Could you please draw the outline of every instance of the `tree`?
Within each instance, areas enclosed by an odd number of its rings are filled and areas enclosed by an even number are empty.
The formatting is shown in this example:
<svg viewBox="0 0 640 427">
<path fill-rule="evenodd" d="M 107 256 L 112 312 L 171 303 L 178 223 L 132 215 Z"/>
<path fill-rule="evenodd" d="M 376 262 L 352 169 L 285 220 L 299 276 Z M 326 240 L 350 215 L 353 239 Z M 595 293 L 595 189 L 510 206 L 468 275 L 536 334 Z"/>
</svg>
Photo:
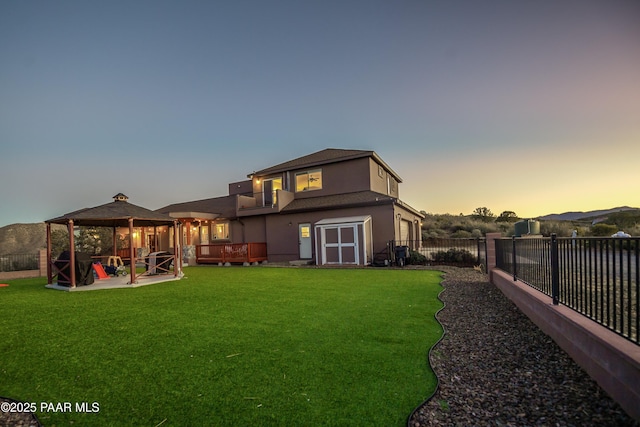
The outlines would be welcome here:
<svg viewBox="0 0 640 427">
<path fill-rule="evenodd" d="M 55 259 L 64 251 L 69 249 L 69 238 L 68 233 L 66 229 L 56 229 L 51 231 L 51 246 L 52 255 Z"/>
<path fill-rule="evenodd" d="M 80 227 L 79 232 L 75 238 L 75 242 L 76 250 L 94 255 L 108 252 L 113 246 L 112 230 L 104 227 Z"/>
<path fill-rule="evenodd" d="M 495 222 L 515 222 L 519 219 L 515 212 L 511 211 L 504 211 L 496 218 Z"/>
<path fill-rule="evenodd" d="M 484 207 L 479 207 L 474 210 L 472 214 L 474 218 L 487 222 L 492 221 L 495 216 L 488 208 Z"/>
</svg>

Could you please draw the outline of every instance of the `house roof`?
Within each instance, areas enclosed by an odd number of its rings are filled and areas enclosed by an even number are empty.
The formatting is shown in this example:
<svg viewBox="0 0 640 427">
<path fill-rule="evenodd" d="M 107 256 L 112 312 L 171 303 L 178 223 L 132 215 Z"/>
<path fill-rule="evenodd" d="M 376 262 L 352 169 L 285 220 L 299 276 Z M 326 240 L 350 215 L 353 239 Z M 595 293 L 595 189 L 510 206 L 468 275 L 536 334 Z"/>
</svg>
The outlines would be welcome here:
<svg viewBox="0 0 640 427">
<path fill-rule="evenodd" d="M 374 151 L 364 150 L 358 150 L 329 148 L 267 168 L 254 172 L 248 176 L 263 176 L 298 169 L 317 166 L 366 157 L 371 157 L 379 163 L 390 174 L 399 182 L 403 182 L 400 176 L 387 165 Z"/>
<path fill-rule="evenodd" d="M 172 204 L 157 210 L 157 212 L 163 213 L 165 214 L 189 212 L 194 214 L 193 217 L 196 217 L 198 213 L 214 214 L 222 218 L 236 218 L 236 195 L 231 195 L 229 196 L 225 196 L 200 200 L 188 202 Z"/>
<path fill-rule="evenodd" d="M 358 192 L 307 198 L 295 199 L 281 210 L 282 213 L 289 213 L 325 209 L 333 209 L 350 207 L 369 206 L 389 204 L 397 204 L 417 215 L 422 216 L 422 214 L 410 206 L 395 198 L 372 191 L 363 191 Z"/>
<path fill-rule="evenodd" d="M 62 216 L 45 221 L 47 223 L 66 224 L 72 219 L 75 225 L 84 226 L 90 226 L 123 227 L 129 225 L 129 219 L 133 219 L 136 226 L 153 226 L 172 225 L 174 221 L 170 216 L 129 203 L 126 196 L 120 193 L 115 196 L 113 202 L 91 208 L 85 208 L 68 213 Z"/>
</svg>

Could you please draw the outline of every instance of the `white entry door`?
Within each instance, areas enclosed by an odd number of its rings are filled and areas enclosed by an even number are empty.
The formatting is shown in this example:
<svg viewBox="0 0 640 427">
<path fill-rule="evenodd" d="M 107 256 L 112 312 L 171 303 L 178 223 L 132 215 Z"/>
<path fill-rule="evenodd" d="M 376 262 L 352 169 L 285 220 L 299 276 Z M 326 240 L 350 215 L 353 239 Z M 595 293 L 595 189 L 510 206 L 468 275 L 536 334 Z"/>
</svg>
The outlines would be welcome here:
<svg viewBox="0 0 640 427">
<path fill-rule="evenodd" d="M 311 228 L 310 223 L 300 223 L 299 226 L 299 253 L 300 259 L 308 259 L 312 258 L 312 251 Z"/>
</svg>

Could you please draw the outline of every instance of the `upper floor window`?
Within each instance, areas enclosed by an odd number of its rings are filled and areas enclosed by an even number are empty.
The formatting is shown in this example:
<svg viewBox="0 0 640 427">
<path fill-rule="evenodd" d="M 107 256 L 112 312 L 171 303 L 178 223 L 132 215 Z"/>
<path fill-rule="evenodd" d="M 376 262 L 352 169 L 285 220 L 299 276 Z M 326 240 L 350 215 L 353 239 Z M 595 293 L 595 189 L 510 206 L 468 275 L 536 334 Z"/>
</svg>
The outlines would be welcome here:
<svg viewBox="0 0 640 427">
<path fill-rule="evenodd" d="M 298 173 L 297 172 L 295 176 L 296 186 L 296 192 L 301 192 L 305 191 L 322 189 L 322 170 L 318 169 L 320 170 L 315 170 Z"/>
<path fill-rule="evenodd" d="M 270 179 L 266 179 L 262 182 L 263 198 L 263 206 L 275 206 L 277 203 L 277 190 L 282 190 L 282 178 L 272 178 Z"/>
<path fill-rule="evenodd" d="M 387 194 L 389 195 L 393 195 L 397 194 L 397 181 L 389 175 L 387 177 Z"/>
</svg>

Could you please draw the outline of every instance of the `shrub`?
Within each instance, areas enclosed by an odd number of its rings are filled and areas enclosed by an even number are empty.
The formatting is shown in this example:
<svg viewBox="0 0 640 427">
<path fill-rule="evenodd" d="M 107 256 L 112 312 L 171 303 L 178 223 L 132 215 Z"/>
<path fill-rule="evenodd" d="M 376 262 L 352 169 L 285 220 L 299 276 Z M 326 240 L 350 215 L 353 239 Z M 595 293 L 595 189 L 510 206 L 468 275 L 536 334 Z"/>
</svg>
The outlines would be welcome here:
<svg viewBox="0 0 640 427">
<path fill-rule="evenodd" d="M 452 248 L 446 251 L 439 251 L 434 254 L 433 257 L 434 262 L 445 263 L 453 263 L 468 264 L 470 265 L 476 262 L 476 257 L 467 250 L 455 248 Z"/>
<path fill-rule="evenodd" d="M 468 231 L 460 229 L 451 234 L 452 239 L 453 238 L 470 238 L 472 237 L 472 233 Z"/>
<path fill-rule="evenodd" d="M 617 232 L 619 228 L 615 225 L 600 223 L 592 226 L 591 229 L 591 234 L 594 236 L 603 236 L 608 237 Z"/>
<path fill-rule="evenodd" d="M 541 234 L 545 236 L 549 236 L 555 233 L 559 237 L 571 237 L 572 233 L 575 228 L 571 222 L 565 221 L 540 221 L 540 228 Z"/>
<path fill-rule="evenodd" d="M 427 257 L 422 254 L 416 251 L 412 250 L 410 250 L 410 254 L 408 260 L 407 259 L 407 264 L 414 265 L 425 265 L 427 262 Z"/>
<path fill-rule="evenodd" d="M 483 234 L 481 230 L 476 228 L 477 229 L 473 229 L 471 232 L 472 237 L 477 238 L 483 237 Z"/>
</svg>

